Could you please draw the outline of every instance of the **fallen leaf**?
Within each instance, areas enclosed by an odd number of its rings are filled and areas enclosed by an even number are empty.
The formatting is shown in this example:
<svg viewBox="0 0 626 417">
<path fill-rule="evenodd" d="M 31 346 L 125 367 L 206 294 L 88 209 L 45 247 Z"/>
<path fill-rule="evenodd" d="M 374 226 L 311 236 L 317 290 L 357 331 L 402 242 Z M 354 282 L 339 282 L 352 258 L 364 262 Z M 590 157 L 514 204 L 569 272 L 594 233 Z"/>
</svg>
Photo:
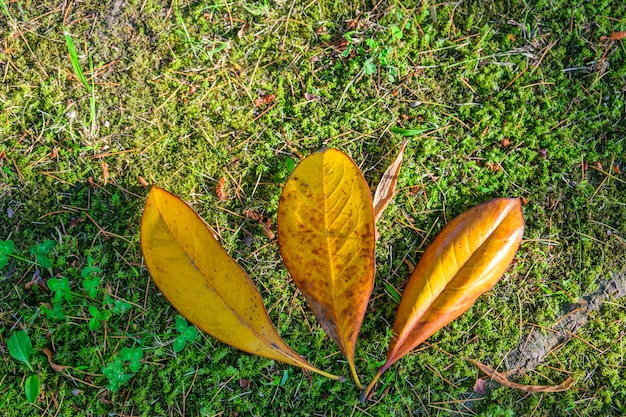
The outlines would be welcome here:
<svg viewBox="0 0 626 417">
<path fill-rule="evenodd" d="M 479 378 L 481 379 L 477 379 L 473 387 L 473 391 L 479 396 L 484 396 L 486 393 L 487 386 L 487 382 L 485 379 Z"/>
<path fill-rule="evenodd" d="M 307 92 L 305 92 L 304 96 L 307 101 L 318 101 L 320 100 L 320 96 L 314 95 Z"/>
<path fill-rule="evenodd" d="M 343 379 L 315 368 L 284 343 L 271 323 L 258 290 L 245 271 L 229 256 L 215 239 L 211 231 L 189 206 L 175 196 L 160 188 L 154 186 L 148 196 L 141 223 L 141 244 L 146 264 L 157 287 L 176 309 L 189 321 L 207 333 L 227 344 L 249 353 L 255 354 L 309 370 L 335 380 Z"/>
<path fill-rule="evenodd" d="M 373 201 L 375 222 L 377 222 L 395 194 L 396 185 L 402 164 L 404 151 L 408 141 L 404 139 L 397 156 L 390 166 L 387 169 L 383 175 L 376 189 Z"/>
<path fill-rule="evenodd" d="M 52 353 L 50 349 L 46 347 L 46 348 L 42 349 L 42 352 L 47 356 L 48 362 L 51 368 L 55 371 L 61 373 L 64 369 L 71 368 L 70 366 L 64 366 L 53 363 L 52 358 Z"/>
<path fill-rule="evenodd" d="M 103 161 L 101 163 L 102 174 L 103 176 L 103 185 L 106 186 L 110 177 L 109 171 L 109 167 L 107 162 Z"/>
<path fill-rule="evenodd" d="M 278 208 L 278 240 L 283 260 L 297 287 L 302 292 L 315 316 L 328 335 L 335 341 L 346 358 L 356 384 L 361 387 L 354 364 L 354 352 L 356 341 L 374 283 L 374 219 L 370 189 L 356 164 L 343 152 L 333 149 L 327 149 L 315 153 L 306 158 L 296 167 L 283 189 Z"/>
<path fill-rule="evenodd" d="M 274 94 L 263 94 L 258 97 L 254 100 L 254 104 L 256 107 L 260 107 L 271 103 L 276 99 L 276 95 Z"/>
<path fill-rule="evenodd" d="M 262 215 L 251 209 L 246 209 L 241 213 L 246 217 L 252 220 L 256 221 L 260 224 L 262 228 L 264 233 L 268 239 L 273 240 L 275 236 L 274 232 L 271 230 L 272 222 L 270 218 L 264 218 Z"/>
<path fill-rule="evenodd" d="M 612 32 L 611 35 L 607 36 L 602 36 L 601 35 L 600 40 L 607 40 L 616 41 L 626 39 L 626 31 L 619 31 L 615 32 Z"/>
<path fill-rule="evenodd" d="M 443 229 L 424 253 L 405 287 L 394 324 L 393 337 L 387 352 L 386 360 L 362 396 L 362 400 L 367 399 L 378 378 L 394 363 L 440 329 L 468 310 L 479 296 L 493 287 L 509 266 L 520 244 L 523 234 L 524 224 L 520 200 L 511 198 L 497 198 L 474 207 L 455 218 Z"/>
<path fill-rule="evenodd" d="M 511 381 L 503 374 L 477 361 L 470 359 L 467 360 L 475 365 L 483 372 L 496 382 L 507 387 L 520 390 L 529 393 L 535 393 L 539 392 L 546 393 L 552 393 L 566 391 L 576 382 L 569 376 L 562 384 L 550 386 L 528 385 L 519 384 Z"/>
<path fill-rule="evenodd" d="M 226 201 L 228 198 L 225 188 L 226 179 L 225 177 L 221 177 L 218 181 L 216 188 L 216 194 L 219 200 L 222 201 Z"/>
<path fill-rule="evenodd" d="M 255 211 L 251 209 L 245 209 L 242 213 L 243 215 L 249 219 L 256 221 L 261 221 L 263 218 L 263 216 Z"/>
<path fill-rule="evenodd" d="M 275 239 L 275 235 L 273 231 L 271 230 L 271 226 L 272 224 L 271 219 L 267 218 L 265 221 L 261 221 L 260 223 L 262 227 L 264 233 L 269 240 L 273 240 Z"/>
</svg>

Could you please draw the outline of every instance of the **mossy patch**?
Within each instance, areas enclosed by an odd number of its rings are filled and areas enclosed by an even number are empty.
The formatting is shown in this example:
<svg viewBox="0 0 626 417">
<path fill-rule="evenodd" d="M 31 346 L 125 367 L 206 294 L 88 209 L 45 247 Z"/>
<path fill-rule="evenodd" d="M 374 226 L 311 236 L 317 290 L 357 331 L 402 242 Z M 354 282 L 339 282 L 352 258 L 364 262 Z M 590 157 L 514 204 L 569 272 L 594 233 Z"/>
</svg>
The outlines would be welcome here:
<svg viewBox="0 0 626 417">
<path fill-rule="evenodd" d="M 626 87 L 625 43 L 605 38 L 626 28 L 626 6 L 605 0 L 572 5 L 560 1 L 433 4 L 418 2 L 215 2 L 146 0 L 60 5 L 53 2 L 5 2 L 10 17 L 0 19 L 0 138 L 0 238 L 14 241 L 17 255 L 0 272 L 0 353 L 0 413 L 8 415 L 286 415 L 446 415 L 468 411 L 461 406 L 479 373 L 465 358 L 472 358 L 498 368 L 532 329 L 551 329 L 564 310 L 622 270 L 626 261 L 624 104 Z M 376 285 L 357 346 L 356 365 L 364 381 L 372 377 L 384 356 L 396 307 L 390 287 L 401 291 L 412 265 L 446 222 L 469 207 L 496 196 L 524 197 L 526 230 L 522 249 L 502 281 L 463 316 L 391 368 L 376 392 L 377 401 L 361 405 L 354 385 L 337 383 L 234 350 L 205 335 L 174 354 L 176 312 L 151 283 L 139 249 L 139 224 L 147 183 L 163 186 L 192 205 L 259 286 L 272 319 L 288 343 L 319 367 L 335 373 L 348 373 L 340 354 L 319 327 L 284 270 L 276 243 L 243 210 L 255 210 L 275 225 L 278 200 L 291 163 L 324 145 L 341 148 L 359 164 L 373 189 L 403 138 L 388 131 L 390 127 L 427 129 L 409 141 L 395 199 L 379 223 Z M 573 375 L 576 387 L 564 393 L 529 395 L 501 386 L 473 405 L 476 415 L 617 415 L 626 413 L 621 335 L 625 317 L 622 298 L 605 303 L 572 338 L 517 382 L 548 385 Z M 56 373 L 38 351 L 32 359 L 43 386 L 38 404 L 28 404 L 21 387 L 28 370 L 6 354 L 6 341 L 16 329 L 24 327 L 37 349 L 50 348 L 54 363 L 71 367 Z M 86 79 L 94 77 L 95 119 L 91 121 L 90 95 L 74 75 L 63 36 L 63 25 L 71 32 Z M 50 317 L 54 296 L 44 282 L 66 277 L 75 296 L 58 304 L 66 319 Z M 103 271 L 95 298 L 85 289 L 81 272 L 90 259 Z M 48 240 L 56 241 L 50 252 L 51 268 L 37 266 L 29 248 Z M 121 356 L 123 348 L 140 348 L 144 355 L 136 373 Z M 89 330 L 90 306 L 111 314 L 101 328 Z M 117 362 L 124 382 L 115 390 L 102 369 Z M 215 190 L 222 177 L 227 198 L 220 199 Z"/>
</svg>

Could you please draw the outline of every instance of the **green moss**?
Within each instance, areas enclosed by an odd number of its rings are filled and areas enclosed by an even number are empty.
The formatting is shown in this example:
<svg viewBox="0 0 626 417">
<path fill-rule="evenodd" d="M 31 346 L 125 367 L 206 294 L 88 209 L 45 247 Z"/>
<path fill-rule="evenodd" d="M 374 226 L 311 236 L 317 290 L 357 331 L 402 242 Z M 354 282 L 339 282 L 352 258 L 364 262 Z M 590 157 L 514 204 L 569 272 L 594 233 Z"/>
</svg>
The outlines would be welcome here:
<svg viewBox="0 0 626 417">
<path fill-rule="evenodd" d="M 373 415 L 450 414 L 472 390 L 477 370 L 462 358 L 474 358 L 497 368 L 537 325 L 550 328 L 568 306 L 623 268 L 625 227 L 624 126 L 625 50 L 621 41 L 609 42 L 601 38 L 625 29 L 624 6 L 607 1 L 571 5 L 564 2 L 507 2 L 436 5 L 436 23 L 429 4 L 417 2 L 385 4 L 327 1 L 307 5 L 257 2 L 150 2 L 130 2 L 120 9 L 90 0 L 63 11 L 50 1 L 6 3 L 17 27 L 0 23 L 3 84 L 0 93 L 0 238 L 14 240 L 18 255 L 29 259 L 29 247 L 54 238 L 53 269 L 40 271 L 41 278 L 68 277 L 76 297 L 65 305 L 67 320 L 49 319 L 40 307 L 53 299 L 41 286 L 24 287 L 35 272 L 33 265 L 15 258 L 1 272 L 0 347 L 18 325 L 25 327 L 37 348 L 51 348 L 55 363 L 71 367 L 63 373 L 52 372 L 43 353 L 33 359 L 44 386 L 40 409 L 69 416 L 113 413 L 140 415 Z M 377 403 L 358 404 L 358 392 L 350 382 L 339 384 L 282 364 L 238 352 L 205 335 L 176 355 L 173 351 L 175 311 L 154 288 L 143 265 L 139 243 L 139 223 L 146 190 L 138 178 L 163 186 L 189 202 L 219 235 L 227 251 L 236 258 L 260 288 L 271 318 L 289 344 L 319 367 L 347 375 L 346 363 L 315 321 L 282 266 L 278 248 L 243 211 L 253 209 L 275 222 L 281 186 L 290 173 L 286 162 L 325 146 L 340 147 L 356 160 L 372 188 L 377 183 L 402 139 L 387 132 L 390 126 L 434 129 L 409 141 L 395 199 L 379 223 L 377 281 L 357 347 L 357 367 L 364 381 L 372 377 L 386 352 L 396 307 L 383 282 L 401 290 L 409 274 L 404 257 L 413 264 L 447 221 L 473 205 L 498 195 L 525 197 L 526 237 L 515 264 L 500 283 L 459 319 L 390 369 L 386 394 Z M 626 406 L 621 339 L 624 317 L 621 299 L 593 314 L 579 333 L 518 382 L 543 385 L 560 382 L 571 372 L 577 388 L 564 393 L 529 395 L 501 386 L 473 405 L 477 415 L 546 415 L 623 414 Z M 20 386 L 26 371 L 7 356 L 0 363 L 0 415 L 42 415 L 42 410 L 27 404 Z M 96 130 L 89 125 L 89 95 L 73 75 L 60 25 L 69 25 L 89 80 L 89 55 L 96 69 Z M 117 360 L 122 348 L 137 346 L 145 351 L 141 369 L 114 394 L 101 368 Z M 112 315 L 103 329 L 88 330 L 89 306 L 107 309 L 105 294 L 132 304 L 128 311 Z M 101 291 L 93 299 L 84 293 L 80 273 L 90 255 L 103 271 Z M 356 54 L 344 56 L 341 42 L 350 30 Z M 214 190 L 220 177 L 226 178 L 227 201 L 219 201 Z M 262 94 L 275 94 L 273 102 L 258 106 L 253 102 Z M 370 61 L 377 71 L 368 76 L 364 69 Z"/>
</svg>

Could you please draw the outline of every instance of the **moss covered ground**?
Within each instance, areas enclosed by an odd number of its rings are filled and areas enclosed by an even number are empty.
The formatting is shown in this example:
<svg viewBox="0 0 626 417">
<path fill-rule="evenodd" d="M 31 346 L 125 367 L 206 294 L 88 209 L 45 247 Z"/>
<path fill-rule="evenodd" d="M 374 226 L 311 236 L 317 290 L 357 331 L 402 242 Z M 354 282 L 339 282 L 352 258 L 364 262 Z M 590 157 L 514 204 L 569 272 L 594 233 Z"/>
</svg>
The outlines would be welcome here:
<svg viewBox="0 0 626 417">
<path fill-rule="evenodd" d="M 15 248 L 0 272 L 0 416 L 477 416 L 626 415 L 625 304 L 623 288 L 585 315 L 586 321 L 547 350 L 537 365 L 511 377 L 521 384 L 554 385 L 572 376 L 576 383 L 564 393 L 528 393 L 499 385 L 477 396 L 473 389 L 481 375 L 468 357 L 506 373 L 512 352 L 523 349 L 531 334 L 550 335 L 567 312 L 584 310 L 597 290 L 626 269 L 626 40 L 626 5 L 616 1 L 567 2 L 560 0 L 431 3 L 414 1 L 123 0 L 101 1 L 0 0 L 0 240 L 13 242 Z M 297 160 L 322 147 L 336 147 L 353 156 L 373 190 L 404 139 L 390 128 L 423 129 L 409 141 L 395 199 L 379 222 L 376 283 L 357 347 L 356 362 L 362 381 L 369 381 L 384 358 L 396 307 L 394 291 L 401 291 L 412 265 L 446 222 L 473 205 L 497 196 L 521 197 L 525 201 L 526 235 L 514 264 L 496 287 L 482 297 L 467 313 L 392 367 L 376 390 L 374 400 L 363 405 L 352 382 L 337 383 L 276 362 L 244 354 L 202 334 L 182 344 L 177 341 L 185 325 L 151 282 L 139 248 L 139 222 L 149 183 L 164 187 L 189 203 L 215 231 L 226 250 L 247 270 L 262 292 L 269 314 L 286 342 L 315 365 L 336 374 L 349 374 L 345 361 L 315 321 L 283 267 L 275 238 L 244 212 L 249 209 L 267 218 L 273 233 L 281 187 Z M 32 371 L 10 355 L 6 343 L 21 328 L 33 344 Z M 25 398 L 25 380 L 35 373 L 42 385 L 34 403 Z M 77 53 L 68 52 L 70 38 Z"/>
</svg>

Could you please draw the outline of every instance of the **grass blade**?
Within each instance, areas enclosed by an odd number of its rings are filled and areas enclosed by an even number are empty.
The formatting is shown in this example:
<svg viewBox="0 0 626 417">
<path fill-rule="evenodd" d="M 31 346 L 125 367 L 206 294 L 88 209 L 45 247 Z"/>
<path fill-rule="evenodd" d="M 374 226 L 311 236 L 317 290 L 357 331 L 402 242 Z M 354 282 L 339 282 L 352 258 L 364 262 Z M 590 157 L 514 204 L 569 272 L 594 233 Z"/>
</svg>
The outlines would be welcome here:
<svg viewBox="0 0 626 417">
<path fill-rule="evenodd" d="M 415 136 L 423 133 L 431 129 L 409 129 L 394 127 L 393 127 L 388 130 L 393 133 L 399 134 L 406 137 Z"/>
<path fill-rule="evenodd" d="M 5 1 L 6 0 L 0 0 L 0 8 L 2 11 L 7 17 L 8 21 L 12 22 L 12 17 L 8 9 L 8 7 Z"/>
<path fill-rule="evenodd" d="M 74 43 L 70 34 L 67 28 L 63 27 L 64 35 L 66 41 L 66 45 L 69 53 L 72 66 L 75 74 L 87 90 L 90 94 L 93 90 L 91 85 L 87 81 L 80 65 L 77 52 Z"/>
</svg>

